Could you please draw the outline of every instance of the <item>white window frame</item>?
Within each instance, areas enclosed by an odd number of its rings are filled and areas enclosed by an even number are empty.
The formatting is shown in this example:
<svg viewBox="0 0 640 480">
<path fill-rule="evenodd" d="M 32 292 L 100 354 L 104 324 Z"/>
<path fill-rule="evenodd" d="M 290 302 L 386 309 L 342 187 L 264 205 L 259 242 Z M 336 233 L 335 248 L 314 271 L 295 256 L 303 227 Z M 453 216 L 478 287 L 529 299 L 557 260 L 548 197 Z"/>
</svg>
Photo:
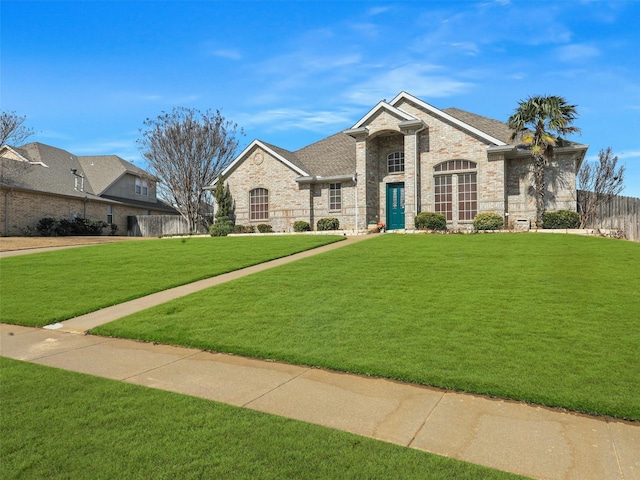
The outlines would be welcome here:
<svg viewBox="0 0 640 480">
<path fill-rule="evenodd" d="M 403 151 L 397 151 L 390 153 L 387 157 L 387 171 L 389 174 L 400 173 L 405 173 L 405 160 Z"/>
<path fill-rule="evenodd" d="M 107 224 L 109 224 L 110 225 L 114 223 L 113 220 L 114 216 L 113 211 L 113 205 L 107 205 Z"/>
<path fill-rule="evenodd" d="M 260 187 L 252 189 L 249 193 L 249 221 L 261 221 L 269 219 L 269 191 L 265 188 Z"/>
<path fill-rule="evenodd" d="M 341 183 L 329 183 L 329 211 L 340 211 L 342 208 L 342 194 Z"/>
<path fill-rule="evenodd" d="M 147 180 L 141 179 L 140 177 L 136 177 L 135 180 L 135 194 L 144 196 L 148 196 L 148 184 Z"/>
</svg>

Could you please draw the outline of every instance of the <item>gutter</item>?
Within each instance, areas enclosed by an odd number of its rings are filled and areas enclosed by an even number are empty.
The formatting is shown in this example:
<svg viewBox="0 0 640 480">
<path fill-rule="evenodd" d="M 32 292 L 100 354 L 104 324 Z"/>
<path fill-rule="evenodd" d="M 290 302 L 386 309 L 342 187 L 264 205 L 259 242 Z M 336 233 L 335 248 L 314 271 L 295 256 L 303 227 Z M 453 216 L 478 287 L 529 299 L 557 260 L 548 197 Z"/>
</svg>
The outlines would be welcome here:
<svg viewBox="0 0 640 480">
<path fill-rule="evenodd" d="M 339 175 L 323 177 L 321 176 L 303 176 L 293 179 L 300 184 L 328 183 L 342 181 L 355 181 L 355 174 L 350 174 L 346 175 Z"/>
</svg>

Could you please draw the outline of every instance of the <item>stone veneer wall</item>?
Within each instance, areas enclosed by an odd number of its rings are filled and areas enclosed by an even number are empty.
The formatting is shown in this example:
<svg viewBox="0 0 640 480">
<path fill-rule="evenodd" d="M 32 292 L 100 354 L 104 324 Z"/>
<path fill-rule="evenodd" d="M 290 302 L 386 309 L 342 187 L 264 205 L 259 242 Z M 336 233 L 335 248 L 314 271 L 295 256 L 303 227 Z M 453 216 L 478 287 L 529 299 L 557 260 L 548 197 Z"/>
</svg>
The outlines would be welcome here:
<svg viewBox="0 0 640 480">
<path fill-rule="evenodd" d="M 515 158 L 507 160 L 507 192 L 508 225 L 510 229 L 520 220 L 529 220 L 530 224 L 535 226 L 536 212 L 536 201 L 531 159 L 528 155 L 522 155 Z M 576 211 L 577 200 L 575 196 L 576 174 L 575 175 L 577 157 L 575 153 L 564 153 L 560 151 L 556 154 L 556 158 L 545 171 L 546 192 L 545 197 L 545 207 L 546 211 L 569 210 Z M 565 172 L 559 176 L 558 172 Z"/>
<path fill-rule="evenodd" d="M 270 224 L 275 232 L 292 232 L 294 221 L 301 220 L 309 222 L 314 230 L 319 219 L 326 217 L 338 218 L 341 228 L 350 229 L 354 228 L 355 204 L 355 190 L 351 181 L 335 183 L 342 183 L 342 209 L 338 211 L 330 211 L 328 207 L 329 183 L 309 184 L 305 183 L 301 184 L 295 181 L 299 174 L 264 150 L 257 147 L 246 155 L 246 159 L 237 165 L 225 181 L 229 186 L 235 207 L 236 224 L 247 225 Z M 269 218 L 262 220 L 249 220 L 249 193 L 256 188 L 266 188 L 269 193 Z M 263 158 L 260 164 L 254 161 L 256 153 L 262 154 Z"/>
<path fill-rule="evenodd" d="M 420 170 L 419 201 L 420 211 L 435 211 L 434 196 L 434 167 L 442 162 L 459 159 L 469 160 L 477 163 L 478 213 L 487 212 L 493 212 L 503 215 L 505 203 L 504 190 L 504 163 L 501 159 L 493 160 L 488 159 L 487 150 L 488 142 L 473 135 L 463 131 L 458 127 L 435 116 L 430 112 L 419 108 L 411 103 L 407 102 L 399 107 L 413 115 L 422 119 L 428 128 L 419 133 Z M 470 226 L 472 222 L 456 222 L 454 213 L 454 220 L 450 225 L 455 228 Z M 454 187 L 454 211 L 457 210 L 457 200 Z M 459 173 L 471 173 L 469 169 Z"/>
</svg>

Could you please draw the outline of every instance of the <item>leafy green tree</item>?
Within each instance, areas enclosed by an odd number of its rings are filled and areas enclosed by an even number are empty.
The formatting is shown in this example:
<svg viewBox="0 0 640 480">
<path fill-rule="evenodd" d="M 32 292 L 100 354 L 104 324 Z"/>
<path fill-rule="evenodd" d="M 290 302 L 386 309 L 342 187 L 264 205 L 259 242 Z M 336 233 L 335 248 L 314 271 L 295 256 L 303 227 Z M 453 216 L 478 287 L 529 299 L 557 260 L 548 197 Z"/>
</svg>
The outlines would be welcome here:
<svg viewBox="0 0 640 480">
<path fill-rule="evenodd" d="M 534 187 L 536 194 L 536 226 L 541 229 L 543 225 L 542 215 L 545 209 L 545 170 L 554 156 L 554 148 L 562 144 L 561 135 L 579 133 L 580 129 L 571 125 L 577 117 L 576 105 L 569 105 L 563 97 L 557 96 L 532 96 L 527 99 L 519 102 L 519 106 L 508 120 L 508 126 L 513 130 L 512 140 L 521 136 L 522 143 L 529 147 L 533 158 Z"/>
<path fill-rule="evenodd" d="M 228 185 L 225 185 L 221 175 L 219 175 L 217 180 L 216 187 L 214 191 L 214 197 L 217 208 L 215 215 L 216 220 L 224 217 L 231 218 L 233 209 L 233 200 Z"/>
</svg>

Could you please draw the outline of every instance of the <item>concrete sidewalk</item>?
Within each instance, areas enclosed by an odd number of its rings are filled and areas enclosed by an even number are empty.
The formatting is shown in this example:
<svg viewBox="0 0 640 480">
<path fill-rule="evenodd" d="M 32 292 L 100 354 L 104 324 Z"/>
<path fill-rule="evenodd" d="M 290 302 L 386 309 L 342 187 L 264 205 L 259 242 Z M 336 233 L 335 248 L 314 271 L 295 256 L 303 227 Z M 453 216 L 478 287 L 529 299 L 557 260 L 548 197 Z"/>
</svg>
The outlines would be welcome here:
<svg viewBox="0 0 640 480">
<path fill-rule="evenodd" d="M 640 425 L 617 420 L 591 417 L 513 402 L 451 392 L 392 381 L 176 347 L 41 329 L 0 324 L 0 354 L 7 357 L 209 399 L 317 424 L 540 479 L 640 479 Z"/>
</svg>

